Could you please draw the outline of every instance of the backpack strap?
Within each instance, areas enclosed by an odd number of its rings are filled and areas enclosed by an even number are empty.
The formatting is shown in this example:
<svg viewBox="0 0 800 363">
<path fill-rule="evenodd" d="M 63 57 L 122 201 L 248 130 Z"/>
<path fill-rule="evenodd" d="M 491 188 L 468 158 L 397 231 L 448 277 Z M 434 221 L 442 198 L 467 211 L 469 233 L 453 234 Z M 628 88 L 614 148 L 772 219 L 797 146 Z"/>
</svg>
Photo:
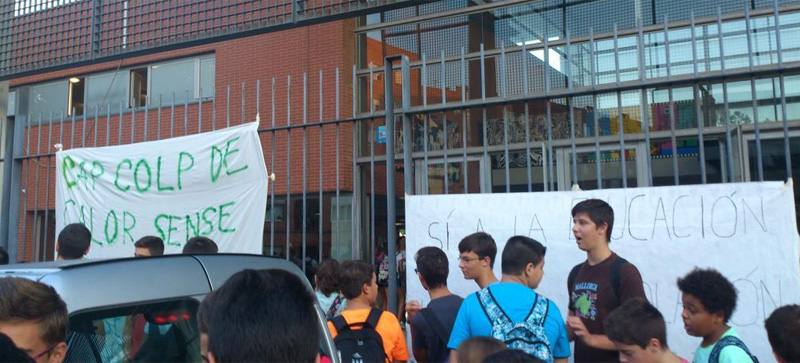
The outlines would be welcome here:
<svg viewBox="0 0 800 363">
<path fill-rule="evenodd" d="M 348 324 L 344 317 L 340 315 L 328 320 L 332 322 L 337 332 L 337 333 L 341 333 L 350 329 Z"/>
<path fill-rule="evenodd" d="M 613 292 L 617 300 L 620 304 L 622 303 L 620 295 L 621 285 L 621 269 L 623 265 L 629 263 L 627 260 L 617 255 L 617 259 L 612 263 L 610 270 L 610 280 Z"/>
<path fill-rule="evenodd" d="M 327 318 L 333 318 L 338 310 L 342 303 L 343 297 L 340 293 L 337 296 L 331 304 L 327 312 L 326 313 Z"/>
<path fill-rule="evenodd" d="M 374 308 L 372 308 L 364 324 L 367 325 L 373 329 L 377 329 L 378 322 L 383 312 L 381 310 Z"/>
<path fill-rule="evenodd" d="M 420 310 L 420 312 L 425 319 L 429 324 L 438 339 L 446 346 L 449 340 L 450 332 L 429 308 L 425 308 Z"/>
<path fill-rule="evenodd" d="M 744 351 L 751 358 L 754 363 L 759 363 L 758 359 L 752 354 L 742 340 L 735 336 L 725 336 L 716 343 L 709 356 L 708 363 L 719 363 L 719 359 L 722 351 L 725 347 L 734 346 Z"/>
<path fill-rule="evenodd" d="M 568 276 L 568 287 L 570 294 L 574 292 L 575 286 L 575 281 L 578 273 L 585 263 L 584 262 L 574 266 L 571 270 Z M 568 296 L 569 302 L 568 306 L 569 310 L 574 310 L 571 296 Z"/>
<path fill-rule="evenodd" d="M 528 325 L 533 326 L 544 326 L 545 321 L 548 313 L 550 304 L 548 299 L 536 293 L 536 298 L 530 312 L 525 320 Z"/>
<path fill-rule="evenodd" d="M 478 292 L 478 300 L 492 326 L 512 326 L 513 323 L 506 313 L 502 309 L 496 301 L 489 287 L 486 287 Z"/>
</svg>

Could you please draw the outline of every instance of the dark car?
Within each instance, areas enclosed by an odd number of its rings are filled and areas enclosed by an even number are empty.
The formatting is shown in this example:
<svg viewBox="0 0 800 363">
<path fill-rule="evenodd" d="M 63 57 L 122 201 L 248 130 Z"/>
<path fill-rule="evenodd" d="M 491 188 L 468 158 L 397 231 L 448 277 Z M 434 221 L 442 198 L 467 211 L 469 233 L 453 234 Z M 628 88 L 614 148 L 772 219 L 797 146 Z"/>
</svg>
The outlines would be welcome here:
<svg viewBox="0 0 800 363">
<path fill-rule="evenodd" d="M 65 362 L 201 362 L 196 316 L 199 304 L 206 295 L 219 287 L 233 274 L 244 269 L 281 269 L 299 276 L 310 293 L 314 291 L 301 270 L 287 260 L 254 255 L 216 254 L 212 255 L 168 255 L 156 257 L 97 260 L 80 260 L 1 266 L 0 277 L 11 276 L 28 278 L 53 286 L 65 301 L 69 312 L 68 352 Z M 333 342 L 327 329 L 325 315 L 317 305 L 317 316 L 322 333 L 320 340 L 320 353 L 335 362 L 339 361 Z"/>
</svg>

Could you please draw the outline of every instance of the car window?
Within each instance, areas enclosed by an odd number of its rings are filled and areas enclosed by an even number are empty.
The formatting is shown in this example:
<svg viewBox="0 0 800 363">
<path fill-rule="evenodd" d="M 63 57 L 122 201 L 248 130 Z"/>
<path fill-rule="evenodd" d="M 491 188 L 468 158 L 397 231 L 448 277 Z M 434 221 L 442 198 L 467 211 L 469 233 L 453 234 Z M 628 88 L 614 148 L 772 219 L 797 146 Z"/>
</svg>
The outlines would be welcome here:
<svg viewBox="0 0 800 363">
<path fill-rule="evenodd" d="M 188 298 L 179 300 L 138 305 L 76 314 L 70 317 L 68 339 L 67 337 L 68 351 L 65 362 L 201 362 L 196 316 L 198 301 Z"/>
</svg>

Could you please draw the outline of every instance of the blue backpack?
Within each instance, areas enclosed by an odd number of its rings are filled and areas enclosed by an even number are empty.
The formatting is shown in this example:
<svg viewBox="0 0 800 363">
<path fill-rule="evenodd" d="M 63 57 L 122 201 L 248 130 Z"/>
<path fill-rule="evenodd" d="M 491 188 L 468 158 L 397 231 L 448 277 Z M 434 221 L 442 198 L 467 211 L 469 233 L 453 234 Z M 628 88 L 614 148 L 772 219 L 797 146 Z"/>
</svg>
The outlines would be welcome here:
<svg viewBox="0 0 800 363">
<path fill-rule="evenodd" d="M 710 354 L 708 362 L 711 363 L 718 363 L 723 348 L 730 346 L 734 346 L 742 349 L 745 353 L 751 357 L 753 363 L 760 363 L 756 356 L 753 355 L 742 341 L 738 338 L 734 336 L 725 336 L 716 343 Z"/>
<path fill-rule="evenodd" d="M 531 310 L 527 317 L 521 322 L 515 323 L 509 318 L 498 304 L 488 287 L 478 292 L 478 299 L 480 304 L 492 325 L 492 337 L 504 342 L 508 348 L 521 350 L 547 363 L 553 363 L 553 356 L 550 349 L 549 340 L 545 333 L 544 324 L 549 308 L 549 300 L 537 294 Z"/>
</svg>

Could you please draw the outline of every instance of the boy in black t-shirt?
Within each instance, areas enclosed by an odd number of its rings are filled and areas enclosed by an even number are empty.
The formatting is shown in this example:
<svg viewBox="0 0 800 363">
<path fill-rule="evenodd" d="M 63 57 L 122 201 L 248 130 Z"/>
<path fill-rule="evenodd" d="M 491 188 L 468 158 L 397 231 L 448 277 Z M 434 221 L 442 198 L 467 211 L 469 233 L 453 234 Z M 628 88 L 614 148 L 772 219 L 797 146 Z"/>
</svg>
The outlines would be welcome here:
<svg viewBox="0 0 800 363">
<path fill-rule="evenodd" d="M 589 199 L 579 203 L 572 208 L 573 226 L 572 230 L 579 248 L 587 253 L 586 261 L 575 266 L 570 273 L 568 279 L 569 313 L 567 324 L 571 339 L 575 340 L 575 362 L 618 362 L 618 353 L 613 342 L 605 334 L 603 322 L 609 313 L 629 299 L 637 297 L 645 298 L 642 280 L 637 268 L 610 250 L 609 245 L 614 219 L 614 212 L 610 205 L 600 199 Z"/>
</svg>

